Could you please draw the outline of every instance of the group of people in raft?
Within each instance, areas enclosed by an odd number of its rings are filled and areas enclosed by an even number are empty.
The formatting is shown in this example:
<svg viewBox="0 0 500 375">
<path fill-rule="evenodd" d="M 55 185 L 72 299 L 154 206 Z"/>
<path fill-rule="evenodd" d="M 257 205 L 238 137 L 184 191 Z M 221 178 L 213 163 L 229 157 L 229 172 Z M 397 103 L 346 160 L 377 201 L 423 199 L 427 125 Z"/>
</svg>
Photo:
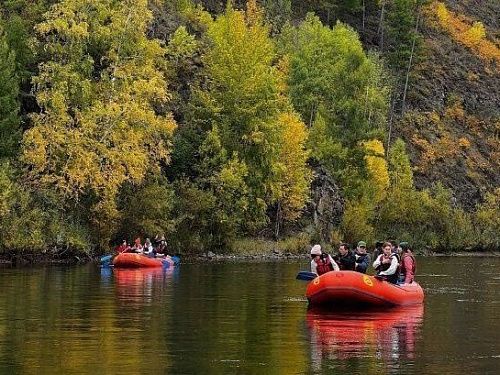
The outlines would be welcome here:
<svg viewBox="0 0 500 375">
<path fill-rule="evenodd" d="M 125 239 L 118 247 L 117 245 L 116 251 L 118 254 L 123 253 L 136 253 L 145 255 L 151 257 L 159 257 L 157 258 L 170 257 L 167 253 L 167 243 L 164 236 L 157 235 L 152 242 L 149 238 L 146 238 L 145 242 L 143 245 L 140 238 L 136 238 L 132 246 L 129 245 Z"/>
<path fill-rule="evenodd" d="M 373 268 L 375 269 L 377 278 L 385 280 L 394 284 L 409 284 L 414 281 L 416 266 L 416 260 L 408 243 L 403 241 L 398 245 L 395 241 L 387 242 L 376 241 L 375 248 L 373 255 Z M 319 244 L 314 245 L 311 250 L 311 272 L 321 275 L 327 272 L 333 271 L 346 270 L 356 271 L 365 274 L 371 262 L 371 256 L 367 252 L 365 241 L 359 241 L 355 250 L 351 251 L 348 244 L 342 243 L 339 245 L 338 254 L 333 257 L 327 253 L 323 252 Z"/>
</svg>

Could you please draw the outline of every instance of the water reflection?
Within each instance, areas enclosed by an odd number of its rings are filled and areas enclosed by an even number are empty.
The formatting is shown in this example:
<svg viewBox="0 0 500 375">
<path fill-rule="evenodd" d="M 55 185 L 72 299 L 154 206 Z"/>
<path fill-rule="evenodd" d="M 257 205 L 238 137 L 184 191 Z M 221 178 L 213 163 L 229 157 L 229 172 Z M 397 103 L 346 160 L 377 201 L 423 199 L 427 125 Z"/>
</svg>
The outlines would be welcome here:
<svg viewBox="0 0 500 375">
<path fill-rule="evenodd" d="M 422 324 L 424 311 L 423 305 L 381 311 L 379 310 L 371 310 L 359 312 L 347 311 L 329 311 L 313 309 L 307 313 L 307 324 L 310 335 L 311 345 L 311 359 L 313 370 L 320 371 L 324 365 L 329 367 L 333 365 L 337 368 L 339 363 L 349 363 L 343 360 L 358 358 L 363 358 L 367 361 L 371 358 L 378 363 L 382 362 L 386 365 L 393 368 L 398 366 L 399 360 L 413 360 L 415 355 L 415 341 Z"/>
<path fill-rule="evenodd" d="M 113 278 L 115 282 L 115 288 L 118 299 L 129 304 L 136 304 L 142 306 L 144 303 L 151 304 L 157 293 L 162 295 L 171 283 L 174 277 L 178 272 L 173 268 L 164 269 L 162 268 L 142 268 L 140 269 L 113 269 Z"/>
</svg>

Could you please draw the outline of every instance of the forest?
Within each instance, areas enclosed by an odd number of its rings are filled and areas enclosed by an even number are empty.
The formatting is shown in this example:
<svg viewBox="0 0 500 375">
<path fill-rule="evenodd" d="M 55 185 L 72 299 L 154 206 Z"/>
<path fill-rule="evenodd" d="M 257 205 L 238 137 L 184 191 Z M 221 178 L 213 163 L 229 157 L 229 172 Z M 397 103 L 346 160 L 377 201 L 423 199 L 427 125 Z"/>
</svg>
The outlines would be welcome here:
<svg viewBox="0 0 500 375">
<path fill-rule="evenodd" d="M 365 240 L 371 247 L 376 240 L 393 239 L 410 242 L 417 251 L 451 252 L 500 249 L 500 38 L 495 16 L 500 11 L 498 3 L 492 0 L 474 14 L 468 1 L 392 0 L 251 0 L 245 1 L 141 0 L 1 0 L 0 15 L 0 253 L 99 254 L 122 241 L 165 234 L 172 252 L 195 255 L 207 252 L 244 253 L 259 251 L 304 252 L 308 245 L 318 241 L 328 246 Z"/>
</svg>

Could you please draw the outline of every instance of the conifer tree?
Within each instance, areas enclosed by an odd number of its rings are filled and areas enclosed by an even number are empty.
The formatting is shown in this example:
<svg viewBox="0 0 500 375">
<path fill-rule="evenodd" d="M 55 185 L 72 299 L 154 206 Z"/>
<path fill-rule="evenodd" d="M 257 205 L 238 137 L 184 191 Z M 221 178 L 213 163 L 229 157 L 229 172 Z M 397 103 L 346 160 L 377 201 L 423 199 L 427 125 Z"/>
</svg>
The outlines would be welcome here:
<svg viewBox="0 0 500 375">
<path fill-rule="evenodd" d="M 19 140 L 19 122 L 20 124 L 18 95 L 19 91 L 19 81 L 16 75 L 16 66 L 15 55 L 12 49 L 8 45 L 6 36 L 3 30 L 0 18 L 0 158 L 12 156 L 17 150 L 17 144 Z"/>
</svg>

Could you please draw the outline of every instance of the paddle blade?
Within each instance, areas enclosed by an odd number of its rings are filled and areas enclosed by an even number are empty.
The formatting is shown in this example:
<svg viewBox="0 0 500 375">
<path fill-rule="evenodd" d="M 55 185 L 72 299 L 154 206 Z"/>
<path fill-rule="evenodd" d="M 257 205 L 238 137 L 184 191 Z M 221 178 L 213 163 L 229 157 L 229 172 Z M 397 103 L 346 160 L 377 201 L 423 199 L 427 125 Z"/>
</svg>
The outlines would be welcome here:
<svg viewBox="0 0 500 375">
<path fill-rule="evenodd" d="M 100 260 L 101 263 L 107 263 L 111 262 L 111 261 L 113 257 L 113 255 L 107 255 L 100 258 Z"/>
<path fill-rule="evenodd" d="M 301 271 L 297 274 L 296 278 L 297 280 L 310 281 L 314 279 L 318 276 L 316 273 L 305 271 Z"/>
<path fill-rule="evenodd" d="M 174 262 L 175 265 L 178 265 L 180 262 L 180 258 L 177 256 L 172 256 L 171 258 Z"/>
</svg>

